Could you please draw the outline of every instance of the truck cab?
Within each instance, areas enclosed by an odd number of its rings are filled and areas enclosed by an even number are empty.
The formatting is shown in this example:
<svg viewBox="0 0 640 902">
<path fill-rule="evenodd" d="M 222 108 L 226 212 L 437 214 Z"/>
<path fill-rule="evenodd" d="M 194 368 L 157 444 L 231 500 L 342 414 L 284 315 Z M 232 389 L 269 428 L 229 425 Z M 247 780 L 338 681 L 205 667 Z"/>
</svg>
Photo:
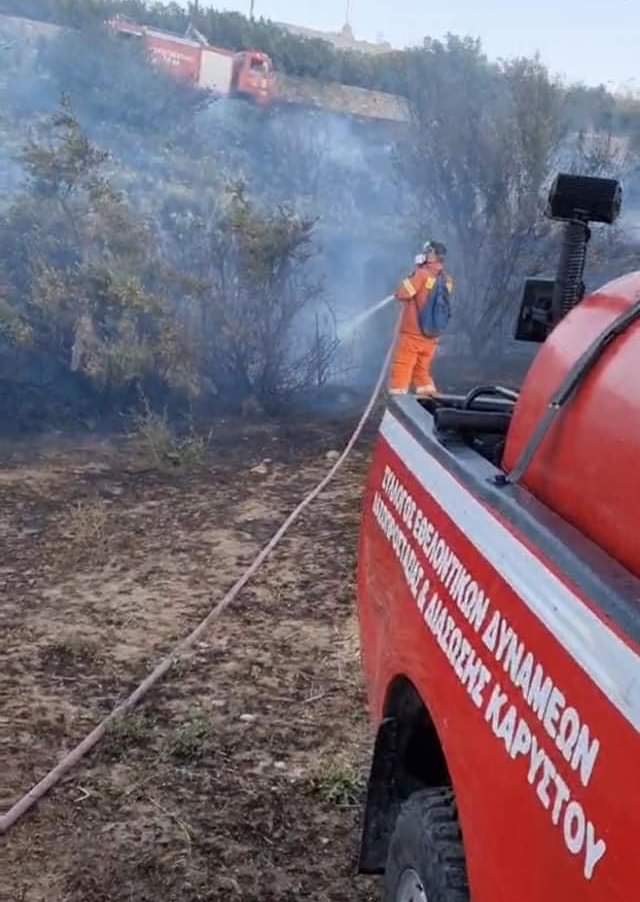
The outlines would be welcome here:
<svg viewBox="0 0 640 902">
<path fill-rule="evenodd" d="M 274 90 L 274 73 L 272 64 L 268 55 L 259 51 L 250 50 L 237 53 L 234 59 L 234 77 L 233 86 L 234 92 L 239 96 L 253 99 L 258 105 L 267 105 L 273 100 Z"/>
<path fill-rule="evenodd" d="M 363 664 L 375 737 L 360 856 L 362 873 L 383 874 L 386 902 L 629 902 L 638 897 L 640 866 L 634 847 L 640 831 L 640 542 L 637 523 L 640 510 L 640 272 L 626 276 L 585 297 L 582 281 L 590 221 L 613 222 L 619 210 L 620 194 L 615 182 L 560 176 L 550 194 L 550 215 L 567 223 L 557 279 L 527 284 L 517 334 L 541 346 L 520 391 L 484 385 L 464 395 L 438 395 L 424 402 L 409 396 L 394 399 L 384 414 L 367 481 L 359 549 L 358 598 Z"/>
</svg>

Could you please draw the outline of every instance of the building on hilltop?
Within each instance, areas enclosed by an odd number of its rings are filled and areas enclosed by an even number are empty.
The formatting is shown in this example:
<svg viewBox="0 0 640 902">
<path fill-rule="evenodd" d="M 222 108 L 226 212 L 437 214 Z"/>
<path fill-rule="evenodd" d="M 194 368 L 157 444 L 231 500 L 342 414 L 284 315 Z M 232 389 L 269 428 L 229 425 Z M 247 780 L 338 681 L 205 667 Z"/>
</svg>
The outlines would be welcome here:
<svg viewBox="0 0 640 902">
<path fill-rule="evenodd" d="M 393 50 L 392 45 L 381 38 L 376 42 L 372 42 L 356 39 L 351 25 L 347 22 L 339 32 L 327 32 L 302 26 L 278 22 L 277 25 L 291 34 L 305 38 L 312 38 L 327 41 L 338 49 L 355 51 L 372 54 L 388 53 Z"/>
</svg>

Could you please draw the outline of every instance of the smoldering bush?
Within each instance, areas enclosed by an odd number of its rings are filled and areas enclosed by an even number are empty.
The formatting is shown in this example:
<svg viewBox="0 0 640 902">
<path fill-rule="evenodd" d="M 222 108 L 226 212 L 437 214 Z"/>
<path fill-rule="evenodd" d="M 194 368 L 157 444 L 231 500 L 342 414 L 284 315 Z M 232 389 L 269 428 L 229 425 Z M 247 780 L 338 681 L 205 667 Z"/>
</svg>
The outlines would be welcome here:
<svg viewBox="0 0 640 902">
<path fill-rule="evenodd" d="M 38 56 L 38 69 L 47 88 L 46 98 L 49 103 L 63 94 L 69 97 L 82 122 L 99 124 L 103 129 L 116 127 L 149 134 L 159 134 L 168 140 L 177 137 L 190 128 L 195 112 L 206 104 L 206 97 L 188 84 L 179 82 L 163 71 L 149 65 L 142 46 L 136 43 L 129 43 L 107 33 L 105 29 L 95 27 L 81 31 L 72 30 L 63 32 L 55 40 L 43 43 Z"/>
</svg>

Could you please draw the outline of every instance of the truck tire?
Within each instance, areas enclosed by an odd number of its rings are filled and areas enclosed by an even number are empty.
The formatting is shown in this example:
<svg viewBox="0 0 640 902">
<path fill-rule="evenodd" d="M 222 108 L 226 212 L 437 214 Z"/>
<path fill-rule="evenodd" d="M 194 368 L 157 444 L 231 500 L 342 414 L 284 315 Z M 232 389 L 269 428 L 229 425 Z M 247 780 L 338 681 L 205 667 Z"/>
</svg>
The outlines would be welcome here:
<svg viewBox="0 0 640 902">
<path fill-rule="evenodd" d="M 385 874 L 385 902 L 469 902 L 470 898 L 462 838 L 454 795 L 450 789 L 437 788 L 417 792 L 410 797 L 400 812 L 390 844 Z"/>
</svg>

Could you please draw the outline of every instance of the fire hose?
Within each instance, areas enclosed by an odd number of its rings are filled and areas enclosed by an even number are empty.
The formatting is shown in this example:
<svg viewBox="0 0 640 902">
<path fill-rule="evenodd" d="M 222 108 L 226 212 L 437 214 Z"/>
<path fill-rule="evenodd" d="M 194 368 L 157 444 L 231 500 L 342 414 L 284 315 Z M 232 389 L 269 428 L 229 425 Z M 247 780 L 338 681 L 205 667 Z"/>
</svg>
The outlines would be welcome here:
<svg viewBox="0 0 640 902">
<path fill-rule="evenodd" d="M 393 338 L 369 400 L 361 417 L 344 450 L 329 471 L 310 493 L 298 504 L 230 590 L 189 635 L 175 646 L 171 651 L 123 702 L 119 704 L 70 752 L 0 818 L 0 835 L 4 834 L 13 826 L 103 739 L 112 724 L 132 710 L 166 674 L 181 655 L 195 645 L 215 621 L 219 619 L 259 569 L 299 517 L 327 487 L 346 461 L 358 440 L 374 408 L 382 390 L 399 330 L 399 319 Z M 372 313 L 389 303 L 393 298 L 389 297 L 367 312 Z"/>
</svg>

